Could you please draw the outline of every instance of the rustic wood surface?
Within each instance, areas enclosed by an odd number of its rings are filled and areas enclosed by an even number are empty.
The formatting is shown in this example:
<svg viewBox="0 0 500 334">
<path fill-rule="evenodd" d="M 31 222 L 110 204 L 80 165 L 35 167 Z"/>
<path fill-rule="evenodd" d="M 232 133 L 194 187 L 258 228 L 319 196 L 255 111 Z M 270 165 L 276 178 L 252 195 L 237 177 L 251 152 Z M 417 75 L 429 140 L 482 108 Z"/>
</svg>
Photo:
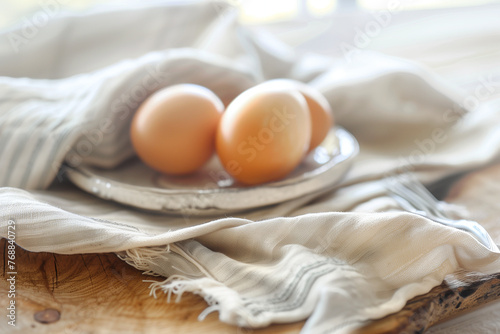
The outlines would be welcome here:
<svg viewBox="0 0 500 334">
<path fill-rule="evenodd" d="M 16 252 L 17 258 L 16 292 L 17 316 L 16 327 L 9 326 L 2 313 L 0 324 L 0 333 L 38 333 L 42 334 L 71 333 L 100 333 L 207 333 L 236 334 L 253 333 L 257 334 L 284 333 L 298 333 L 303 324 L 276 325 L 260 330 L 250 330 L 235 327 L 219 322 L 217 313 L 211 313 L 202 323 L 197 320 L 198 315 L 207 307 L 202 298 L 188 293 L 184 295 L 179 303 L 166 303 L 166 296 L 159 294 L 157 300 L 149 295 L 148 283 L 143 283 L 144 279 L 150 280 L 156 278 L 143 275 L 112 254 L 60 255 L 49 253 L 33 253 L 17 248 Z M 6 281 L 8 270 L 3 264 L 0 287 L 0 308 L 5 311 L 8 288 Z M 7 250 L 5 239 L 0 241 L 0 257 L 5 260 Z"/>
<path fill-rule="evenodd" d="M 399 312 L 368 324 L 355 334 L 404 333 L 422 333 L 431 326 L 477 308 L 494 301 L 500 300 L 500 273 L 489 275 L 478 273 L 461 271 L 447 276 L 444 282 L 424 295 L 415 297 Z M 468 174 L 451 187 L 445 199 L 448 203 L 453 203 L 467 208 L 471 219 L 478 221 L 486 228 L 495 241 L 500 240 L 500 203 L 498 199 L 500 195 L 500 165 L 494 165 Z"/>
<path fill-rule="evenodd" d="M 145 276 L 119 259 L 114 254 L 60 255 L 48 253 L 32 253 L 16 248 L 17 273 L 15 289 L 16 293 L 16 327 L 9 326 L 4 318 L 0 323 L 0 333 L 160 333 L 248 333 L 298 333 L 304 322 L 285 325 L 277 325 L 258 330 L 233 327 L 219 322 L 216 313 L 211 313 L 202 323 L 196 319 L 207 306 L 200 297 L 186 293 L 179 303 L 167 303 L 164 295 L 160 294 L 158 299 L 149 296 L 148 283 L 144 283 L 142 279 L 156 279 Z M 402 311 L 370 323 L 356 333 L 420 333 L 434 324 L 500 298 L 500 274 L 489 275 L 467 272 L 460 272 L 448 276 L 445 282 L 428 293 L 410 300 Z M 467 205 L 471 212 L 477 212 L 479 221 L 488 228 L 497 220 L 500 205 L 493 200 L 500 194 L 500 165 L 468 175 L 452 188 L 448 199 L 455 203 Z M 0 296 L 6 296 L 9 289 L 6 262 L 7 242 L 0 240 L 0 256 L 2 264 L 0 287 Z M 492 193 L 492 202 L 477 201 L 479 191 Z M 7 298 L 1 297 L 0 307 L 5 310 Z"/>
</svg>

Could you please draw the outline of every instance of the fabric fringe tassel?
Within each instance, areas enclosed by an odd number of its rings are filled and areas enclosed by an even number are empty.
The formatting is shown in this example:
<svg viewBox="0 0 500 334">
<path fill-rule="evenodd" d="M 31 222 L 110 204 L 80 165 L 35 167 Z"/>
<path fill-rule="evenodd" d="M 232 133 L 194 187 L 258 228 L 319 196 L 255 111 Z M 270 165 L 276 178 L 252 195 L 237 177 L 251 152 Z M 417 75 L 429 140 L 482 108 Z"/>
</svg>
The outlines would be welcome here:
<svg viewBox="0 0 500 334">
<path fill-rule="evenodd" d="M 168 244 L 164 246 L 148 247 L 131 249 L 116 254 L 119 258 L 147 275 L 156 276 L 164 276 L 181 275 L 192 278 L 208 277 L 212 278 L 212 276 L 207 270 L 180 247 L 175 244 Z M 155 268 L 163 268 L 159 273 Z"/>
<path fill-rule="evenodd" d="M 186 292 L 190 292 L 202 296 L 209 306 L 199 314 L 198 320 L 203 321 L 207 315 L 213 312 L 220 311 L 220 306 L 217 300 L 212 296 L 204 294 L 202 289 L 203 281 L 208 280 L 213 281 L 210 279 L 198 279 L 194 281 L 186 277 L 179 275 L 174 275 L 163 281 L 156 281 L 148 280 L 143 282 L 150 282 L 150 294 L 157 298 L 157 291 L 160 290 L 164 292 L 167 296 L 167 302 L 171 302 L 172 294 L 176 295 L 175 303 L 180 302 L 182 295 Z"/>
<path fill-rule="evenodd" d="M 139 248 L 129 249 L 121 253 L 117 253 L 117 256 L 128 264 L 139 270 L 143 272 L 143 274 L 154 276 L 161 276 L 160 274 L 155 272 L 151 270 L 151 265 L 155 259 L 171 252 L 170 248 L 170 244 L 164 246 L 152 247 Z"/>
<path fill-rule="evenodd" d="M 164 281 L 146 280 L 142 280 L 149 283 L 150 295 L 156 298 L 159 290 L 163 291 L 167 296 L 167 302 L 171 302 L 174 294 L 176 303 L 180 301 L 184 292 L 189 292 L 201 296 L 209 306 L 199 314 L 198 320 L 202 321 L 212 312 L 222 312 L 221 302 L 226 305 L 224 314 L 220 316 L 228 318 L 222 321 L 235 325 L 247 327 L 249 324 L 241 314 L 246 313 L 241 296 L 235 291 L 213 278 L 207 271 L 179 246 L 175 244 L 170 244 L 159 247 L 150 247 L 131 249 L 117 254 L 120 259 L 147 275 L 156 276 L 162 276 L 167 277 Z M 159 271 L 167 271 L 175 272 L 175 274 L 167 275 Z M 197 273 L 193 273 L 193 269 L 197 269 Z M 166 263 L 169 268 L 165 268 Z"/>
</svg>

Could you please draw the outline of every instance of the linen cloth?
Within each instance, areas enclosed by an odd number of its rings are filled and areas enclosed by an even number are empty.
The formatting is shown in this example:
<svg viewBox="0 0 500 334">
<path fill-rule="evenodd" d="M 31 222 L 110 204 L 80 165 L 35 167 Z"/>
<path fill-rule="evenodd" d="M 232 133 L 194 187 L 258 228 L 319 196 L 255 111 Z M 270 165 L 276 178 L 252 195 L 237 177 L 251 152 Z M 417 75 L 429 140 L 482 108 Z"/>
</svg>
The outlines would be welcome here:
<svg viewBox="0 0 500 334">
<path fill-rule="evenodd" d="M 412 171 L 426 183 L 494 161 L 499 155 L 500 134 L 495 122 L 500 119 L 499 104 L 495 101 L 476 110 L 468 110 L 465 97 L 430 72 L 410 62 L 378 54 L 364 53 L 351 62 L 310 54 L 298 55 L 266 34 L 257 34 L 237 24 L 234 14 L 220 3 L 192 1 L 179 3 L 163 2 L 94 10 L 83 15 L 72 14 L 54 18 L 31 39 L 22 34 L 25 27 L 4 31 L 0 40 L 0 89 L 4 93 L 0 102 L 0 206 L 0 229 L 5 237 L 8 219 L 16 220 L 17 244 L 33 252 L 44 251 L 67 254 L 117 251 L 126 262 L 145 272 L 168 277 L 166 281 L 152 284 L 153 292 L 181 294 L 187 290 L 202 295 L 209 305 L 205 313 L 218 310 L 220 320 L 237 326 L 258 327 L 308 318 L 303 333 L 343 333 L 359 326 L 366 320 L 378 318 L 401 309 L 408 299 L 428 291 L 457 268 L 493 273 L 500 268 L 498 252 L 488 250 L 468 234 L 401 211 L 385 194 L 383 178 Z M 335 189 L 322 194 L 313 194 L 283 204 L 226 217 L 205 218 L 165 216 L 141 212 L 95 198 L 64 182 L 63 161 L 74 167 L 84 163 L 111 169 L 133 155 L 128 134 L 131 116 L 139 104 L 156 89 L 185 81 L 209 87 L 227 103 L 243 90 L 266 79 L 285 77 L 304 81 L 322 91 L 332 105 L 336 122 L 351 131 L 360 141 L 361 151 L 344 181 Z"/>
</svg>

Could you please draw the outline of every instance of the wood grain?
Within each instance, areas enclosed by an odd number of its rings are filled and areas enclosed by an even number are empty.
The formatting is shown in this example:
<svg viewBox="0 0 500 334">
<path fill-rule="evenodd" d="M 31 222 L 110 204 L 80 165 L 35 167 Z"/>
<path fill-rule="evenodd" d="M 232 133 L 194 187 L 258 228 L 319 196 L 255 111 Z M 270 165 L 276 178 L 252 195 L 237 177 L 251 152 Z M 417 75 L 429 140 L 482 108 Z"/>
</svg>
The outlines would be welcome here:
<svg viewBox="0 0 500 334">
<path fill-rule="evenodd" d="M 299 333 L 304 322 L 284 325 L 276 325 L 260 330 L 239 328 L 219 322 L 217 313 L 212 313 L 202 323 L 196 319 L 207 305 L 200 297 L 186 293 L 179 303 L 166 303 L 166 296 L 160 294 L 158 299 L 149 296 L 148 284 L 142 281 L 156 278 L 145 276 L 119 259 L 113 254 L 62 255 L 47 253 L 30 253 L 18 247 L 16 251 L 16 327 L 9 326 L 5 319 L 0 320 L 0 333 L 38 333 L 42 334 L 65 333 L 191 333 L 244 334 Z M 462 271 L 448 276 L 443 284 L 433 289 L 427 294 L 415 297 L 400 312 L 366 324 L 357 334 L 375 333 L 421 333 L 434 324 L 500 298 L 500 274 L 490 275 Z M 448 200 L 468 207 L 472 213 L 476 213 L 478 219 L 487 229 L 495 227 L 500 206 L 494 199 L 500 195 L 500 165 L 469 174 L 451 189 Z M 5 310 L 8 302 L 6 297 L 9 289 L 6 264 L 7 244 L 4 238 L 0 243 L 1 274 L 0 287 L 0 308 Z M 491 193 L 492 201 L 477 200 L 484 191 Z M 495 236 L 500 236 L 500 231 L 489 231 Z"/>
<path fill-rule="evenodd" d="M 491 302 L 500 300 L 500 273 L 489 275 L 472 272 L 461 271 L 448 276 L 441 285 L 434 288 L 427 294 L 412 298 L 400 312 L 366 324 L 364 328 L 360 329 L 356 334 L 404 333 L 422 333 L 430 327 L 436 324 L 455 317 Z M 448 202 L 462 206 L 469 211 L 469 218 L 477 221 L 485 227 L 495 241 L 500 240 L 500 200 L 500 164 L 484 168 L 468 174 L 451 187 L 445 199 Z"/>
<path fill-rule="evenodd" d="M 464 271 L 460 271 L 452 275 L 448 275 L 445 280 L 441 285 L 434 288 L 428 293 L 424 295 L 418 296 L 409 301 L 403 309 L 399 312 L 385 317 L 379 320 L 368 323 L 361 329 L 355 332 L 356 334 L 407 333 L 422 333 L 430 327 L 445 320 L 447 320 L 496 300 L 500 298 L 500 274 L 488 275 Z"/>
<path fill-rule="evenodd" d="M 16 251 L 16 298 L 17 310 L 16 328 L 8 325 L 3 312 L 0 322 L 0 333 L 35 333 L 39 334 L 70 333 L 199 333 L 244 334 L 299 333 L 302 323 L 272 326 L 261 330 L 251 330 L 232 326 L 219 322 L 216 313 L 212 313 L 202 322 L 197 320 L 198 315 L 206 308 L 206 303 L 198 296 L 186 292 L 179 303 L 166 303 L 166 295 L 158 294 L 157 300 L 149 295 L 148 283 L 143 283 L 144 278 L 150 280 L 156 278 L 143 275 L 112 254 L 61 255 L 49 253 L 30 253 L 18 247 Z M 0 307 L 3 311 L 7 305 L 7 293 L 9 289 L 6 279 L 8 275 L 4 260 L 0 284 Z M 0 256 L 3 261 L 6 257 L 6 242 L 3 238 L 0 242 Z M 61 314 L 58 319 L 54 312 Z"/>
</svg>

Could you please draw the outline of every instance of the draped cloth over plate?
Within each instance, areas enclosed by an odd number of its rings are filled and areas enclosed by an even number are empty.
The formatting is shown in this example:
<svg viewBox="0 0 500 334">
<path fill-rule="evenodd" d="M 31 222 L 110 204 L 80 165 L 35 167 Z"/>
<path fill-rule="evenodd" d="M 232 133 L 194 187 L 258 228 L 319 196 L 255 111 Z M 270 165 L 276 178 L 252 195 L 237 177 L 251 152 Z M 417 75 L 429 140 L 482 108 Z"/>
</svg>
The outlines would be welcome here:
<svg viewBox="0 0 500 334">
<path fill-rule="evenodd" d="M 8 220 L 16 220 L 17 244 L 29 250 L 67 254 L 117 251 L 124 260 L 144 272 L 168 277 L 166 281 L 152 284 L 153 291 L 181 294 L 186 290 L 202 295 L 209 305 L 205 313 L 218 310 L 221 321 L 240 326 L 256 327 L 307 319 L 303 333 L 341 333 L 402 308 L 407 300 L 440 284 L 444 276 L 460 268 L 488 272 L 500 269 L 498 253 L 487 250 L 467 233 L 442 226 L 427 219 L 399 211 L 397 205 L 384 194 L 383 177 L 414 171 L 422 181 L 430 181 L 491 162 L 499 157 L 500 132 L 494 127 L 500 116 L 498 103 L 493 102 L 470 112 L 461 106 L 461 95 L 435 75 L 408 61 L 369 52 L 351 62 L 310 54 L 298 55 L 266 34 L 257 34 L 237 24 L 231 11 L 215 2 L 160 3 L 133 5 L 53 18 L 34 38 L 15 43 L 15 36 L 23 36 L 23 27 L 2 32 L 0 40 L 0 90 L 4 93 L 0 101 L 0 221 L 1 235 L 6 237 Z M 357 136 L 362 149 L 347 177 L 337 189 L 231 217 L 200 218 L 163 216 L 140 212 L 92 197 L 64 182 L 63 162 L 73 166 L 89 164 L 105 168 L 115 167 L 133 155 L 128 135 L 129 122 L 138 105 L 153 91 L 175 83 L 190 82 L 209 87 L 226 102 L 245 89 L 266 79 L 284 77 L 305 81 L 322 91 L 333 107 L 336 121 Z"/>
</svg>

